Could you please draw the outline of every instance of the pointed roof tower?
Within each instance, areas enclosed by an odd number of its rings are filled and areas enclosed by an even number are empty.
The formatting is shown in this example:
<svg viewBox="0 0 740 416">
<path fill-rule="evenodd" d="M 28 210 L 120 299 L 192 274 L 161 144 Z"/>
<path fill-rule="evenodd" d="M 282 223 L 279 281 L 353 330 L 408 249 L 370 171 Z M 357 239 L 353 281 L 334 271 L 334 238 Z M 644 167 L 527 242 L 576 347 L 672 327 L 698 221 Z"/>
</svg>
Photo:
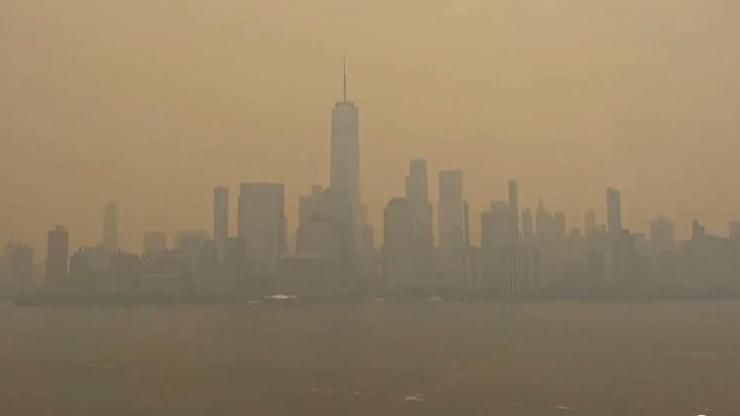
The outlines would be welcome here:
<svg viewBox="0 0 740 416">
<path fill-rule="evenodd" d="M 347 102 L 347 71 L 346 54 L 344 55 L 343 64 L 343 102 Z"/>
</svg>

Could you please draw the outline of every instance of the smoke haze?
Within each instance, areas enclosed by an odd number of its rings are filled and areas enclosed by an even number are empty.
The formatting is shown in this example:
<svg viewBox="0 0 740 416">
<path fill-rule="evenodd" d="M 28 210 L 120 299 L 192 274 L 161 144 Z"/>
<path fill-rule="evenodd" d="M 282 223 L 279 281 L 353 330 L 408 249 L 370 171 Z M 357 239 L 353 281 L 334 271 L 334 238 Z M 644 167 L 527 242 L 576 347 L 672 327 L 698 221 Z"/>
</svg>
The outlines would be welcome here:
<svg viewBox="0 0 740 416">
<path fill-rule="evenodd" d="M 431 199 L 436 200 L 436 170 L 448 168 L 465 170 L 465 196 L 471 205 L 471 230 L 478 230 L 477 213 L 506 194 L 506 178 L 520 178 L 522 207 L 534 207 L 541 196 L 549 207 L 567 212 L 569 224 L 581 224 L 584 210 L 593 207 L 604 220 L 603 188 L 613 185 L 623 191 L 626 228 L 647 229 L 648 220 L 658 212 L 672 217 L 685 237 L 694 216 L 702 219 L 711 231 L 724 234 L 727 222 L 740 214 L 740 139 L 740 95 L 739 8 L 730 1 L 544 0 L 402 0 L 351 1 L 201 0 L 54 1 L 0 0 L 0 242 L 15 237 L 43 250 L 47 230 L 62 223 L 72 230 L 73 246 L 97 243 L 101 237 L 102 207 L 110 200 L 121 204 L 121 248 L 138 251 L 145 230 L 210 229 L 211 189 L 221 183 L 235 192 L 240 181 L 284 181 L 290 229 L 295 228 L 298 196 L 328 179 L 330 109 L 341 96 L 342 54 L 348 53 L 350 98 L 359 104 L 363 199 L 368 203 L 372 224 L 382 224 L 382 208 L 391 197 L 402 194 L 408 159 L 419 156 L 429 158 Z"/>
</svg>

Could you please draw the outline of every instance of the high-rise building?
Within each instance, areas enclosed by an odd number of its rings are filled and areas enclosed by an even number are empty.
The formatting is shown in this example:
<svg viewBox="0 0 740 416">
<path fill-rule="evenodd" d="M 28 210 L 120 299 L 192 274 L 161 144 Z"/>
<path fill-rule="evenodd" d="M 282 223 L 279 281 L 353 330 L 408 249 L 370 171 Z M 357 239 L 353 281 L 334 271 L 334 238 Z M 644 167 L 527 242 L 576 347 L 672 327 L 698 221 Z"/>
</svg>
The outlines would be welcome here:
<svg viewBox="0 0 740 416">
<path fill-rule="evenodd" d="M 53 287 L 58 287 L 66 283 L 68 272 L 69 248 L 69 235 L 67 230 L 62 226 L 56 226 L 54 230 L 48 231 L 47 246 L 46 277 L 46 285 Z"/>
<path fill-rule="evenodd" d="M 360 230 L 358 246 L 359 248 L 357 259 L 357 273 L 367 280 L 377 276 L 380 264 L 377 264 L 377 254 L 375 250 L 374 232 L 374 228 L 369 221 L 369 212 L 366 204 L 362 204 L 360 210 Z"/>
<path fill-rule="evenodd" d="M 428 172 L 427 161 L 424 159 L 414 159 L 409 162 L 409 174 L 406 178 L 406 198 L 413 203 L 421 205 L 429 203 L 428 192 Z"/>
<path fill-rule="evenodd" d="M 517 260 L 519 235 L 514 226 L 514 216 L 509 203 L 505 201 L 495 201 L 491 203 L 490 210 L 482 214 L 481 245 L 480 253 L 481 275 L 481 283 L 493 290 L 497 293 L 511 295 L 519 292 L 520 285 Z"/>
<path fill-rule="evenodd" d="M 546 242 L 554 240 L 554 234 L 553 216 L 546 209 L 542 200 L 540 200 L 537 207 L 535 215 L 535 224 L 537 240 L 540 242 Z"/>
<path fill-rule="evenodd" d="M 447 277 L 466 281 L 468 268 L 468 247 L 467 243 L 468 239 L 466 223 L 466 206 L 463 196 L 463 172 L 459 170 L 447 170 L 439 172 L 439 213 L 438 217 L 439 241 L 439 260 L 440 272 Z"/>
<path fill-rule="evenodd" d="M 517 244 L 517 237 L 513 225 L 514 219 L 508 202 L 504 201 L 493 201 L 490 206 L 490 211 L 482 213 L 481 222 L 481 248 L 485 250 L 491 248 L 506 246 L 513 246 Z"/>
<path fill-rule="evenodd" d="M 393 286 L 407 282 L 418 277 L 417 265 L 414 249 L 415 242 L 414 233 L 414 221 L 412 208 L 405 198 L 393 198 L 387 205 L 384 211 L 383 268 L 383 275 L 388 285 Z"/>
<path fill-rule="evenodd" d="M 692 223 L 692 240 L 696 241 L 703 240 L 706 236 L 706 230 L 705 226 L 701 224 L 698 220 L 693 220 Z"/>
<path fill-rule="evenodd" d="M 226 187 L 218 186 L 213 191 L 213 237 L 216 254 L 216 261 L 220 267 L 223 263 L 225 258 L 226 244 L 228 237 L 229 211 L 229 191 Z"/>
<path fill-rule="evenodd" d="M 313 187 L 310 195 L 301 198 L 301 215 L 302 219 L 296 235 L 296 255 L 301 256 L 307 256 L 319 258 L 327 265 L 327 281 L 332 283 L 334 289 L 341 287 L 352 280 L 356 267 L 357 253 L 355 249 L 352 231 L 352 209 L 351 202 L 345 192 L 329 189 L 321 191 L 319 187 Z"/>
<path fill-rule="evenodd" d="M 357 106 L 347 99 L 347 75 L 345 64 L 343 96 L 342 101 L 336 103 L 331 116 L 331 158 L 330 189 L 346 192 L 352 205 L 353 215 L 353 237 L 356 244 L 360 244 L 360 230 L 362 225 L 360 221 L 361 194 L 360 185 L 360 155 L 359 132 L 359 111 Z"/>
<path fill-rule="evenodd" d="M 566 218 L 564 212 L 557 212 L 553 215 L 552 224 L 553 228 L 552 229 L 554 237 L 557 241 L 561 241 L 565 239 L 567 233 Z"/>
<path fill-rule="evenodd" d="M 418 273 L 426 275 L 432 274 L 433 269 L 433 262 L 434 252 L 432 206 L 428 197 L 428 180 L 427 161 L 423 159 L 413 159 L 409 165 L 409 174 L 406 178 L 406 202 L 409 206 L 412 212 L 412 237 L 413 256 L 419 266 Z"/>
<path fill-rule="evenodd" d="M 286 253 L 286 240 L 284 198 L 284 185 L 275 183 L 243 183 L 240 190 L 238 214 L 238 237 L 245 241 L 247 261 L 249 262 L 251 272 L 259 276 L 273 276 L 277 270 L 277 263 L 280 256 Z"/>
<path fill-rule="evenodd" d="M 94 266 L 96 254 L 100 254 L 99 249 L 85 249 L 81 247 L 69 257 L 69 277 L 66 285 L 66 289 L 84 290 L 89 291 L 96 287 L 96 281 L 99 279 Z M 116 257 L 109 255 L 105 249 L 103 255 L 109 258 Z M 101 286 L 104 286 L 101 281 Z"/>
<path fill-rule="evenodd" d="M 589 238 L 589 237 L 593 236 L 596 228 L 596 217 L 595 213 L 593 209 L 589 209 L 585 214 L 584 219 L 584 223 L 585 237 Z"/>
<path fill-rule="evenodd" d="M 492 227 L 493 241 L 493 246 L 514 246 L 517 242 L 517 236 L 515 232 L 514 223 L 515 219 L 510 206 L 506 201 L 493 201 L 490 207 Z"/>
<path fill-rule="evenodd" d="M 299 197 L 299 222 L 298 226 L 299 228 L 307 224 L 314 213 L 318 212 L 322 193 L 323 193 L 323 189 L 321 185 L 312 185 L 310 194 Z"/>
<path fill-rule="evenodd" d="M 180 252 L 187 266 L 190 277 L 197 280 L 205 277 L 208 261 L 206 246 L 209 236 L 208 232 L 204 230 L 181 230 L 176 233 L 174 245 L 176 251 Z"/>
<path fill-rule="evenodd" d="M 118 205 L 114 203 L 110 203 L 105 206 L 103 220 L 103 249 L 107 255 L 112 255 L 117 253 L 119 249 L 118 233 L 119 231 L 119 222 Z"/>
<path fill-rule="evenodd" d="M 508 183 L 508 206 L 510 211 L 512 234 L 517 243 L 520 239 L 520 219 L 518 195 L 518 181 L 515 179 L 510 179 Z"/>
<path fill-rule="evenodd" d="M 674 250 L 675 246 L 675 229 L 673 221 L 663 216 L 660 216 L 651 221 L 650 226 L 650 242 L 653 249 L 658 253 L 668 251 Z"/>
<path fill-rule="evenodd" d="M 620 192 L 612 188 L 608 188 L 606 192 L 607 210 L 607 231 L 611 238 L 618 237 L 622 234 L 623 227 L 622 226 L 621 199 Z"/>
<path fill-rule="evenodd" d="M 26 286 L 32 283 L 33 265 L 33 251 L 31 247 L 24 244 L 14 242 L 10 242 L 5 247 L 3 255 L 7 263 L 7 267 L 11 283 L 20 286 Z"/>
</svg>

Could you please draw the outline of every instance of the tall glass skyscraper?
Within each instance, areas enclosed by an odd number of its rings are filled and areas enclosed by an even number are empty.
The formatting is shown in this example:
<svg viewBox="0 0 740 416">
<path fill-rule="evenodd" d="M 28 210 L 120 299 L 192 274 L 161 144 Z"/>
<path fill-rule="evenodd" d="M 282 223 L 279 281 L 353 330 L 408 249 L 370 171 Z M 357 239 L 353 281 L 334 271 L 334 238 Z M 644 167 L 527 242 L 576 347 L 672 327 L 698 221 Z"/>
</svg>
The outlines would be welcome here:
<svg viewBox="0 0 740 416">
<path fill-rule="evenodd" d="M 345 192 L 351 201 L 353 212 L 353 231 L 355 242 L 359 244 L 360 216 L 361 199 L 360 182 L 359 116 L 358 107 L 352 102 L 347 100 L 347 78 L 345 65 L 342 101 L 336 103 L 331 115 L 331 163 L 330 186 L 333 190 Z"/>
</svg>

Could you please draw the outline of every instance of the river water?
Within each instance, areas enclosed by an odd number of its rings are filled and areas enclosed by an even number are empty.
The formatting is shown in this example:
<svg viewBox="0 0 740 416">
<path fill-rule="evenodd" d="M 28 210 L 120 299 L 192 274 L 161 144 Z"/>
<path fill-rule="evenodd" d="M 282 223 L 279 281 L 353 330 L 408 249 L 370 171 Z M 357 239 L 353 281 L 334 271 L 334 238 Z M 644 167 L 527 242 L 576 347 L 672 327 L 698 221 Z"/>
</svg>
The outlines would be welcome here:
<svg viewBox="0 0 740 416">
<path fill-rule="evenodd" d="M 465 303 L 430 301 L 378 301 L 359 304 L 301 305 L 260 304 L 238 305 L 103 307 L 0 307 L 0 415 L 303 415 L 606 415 L 740 415 L 740 301 L 630 302 Z"/>
</svg>

